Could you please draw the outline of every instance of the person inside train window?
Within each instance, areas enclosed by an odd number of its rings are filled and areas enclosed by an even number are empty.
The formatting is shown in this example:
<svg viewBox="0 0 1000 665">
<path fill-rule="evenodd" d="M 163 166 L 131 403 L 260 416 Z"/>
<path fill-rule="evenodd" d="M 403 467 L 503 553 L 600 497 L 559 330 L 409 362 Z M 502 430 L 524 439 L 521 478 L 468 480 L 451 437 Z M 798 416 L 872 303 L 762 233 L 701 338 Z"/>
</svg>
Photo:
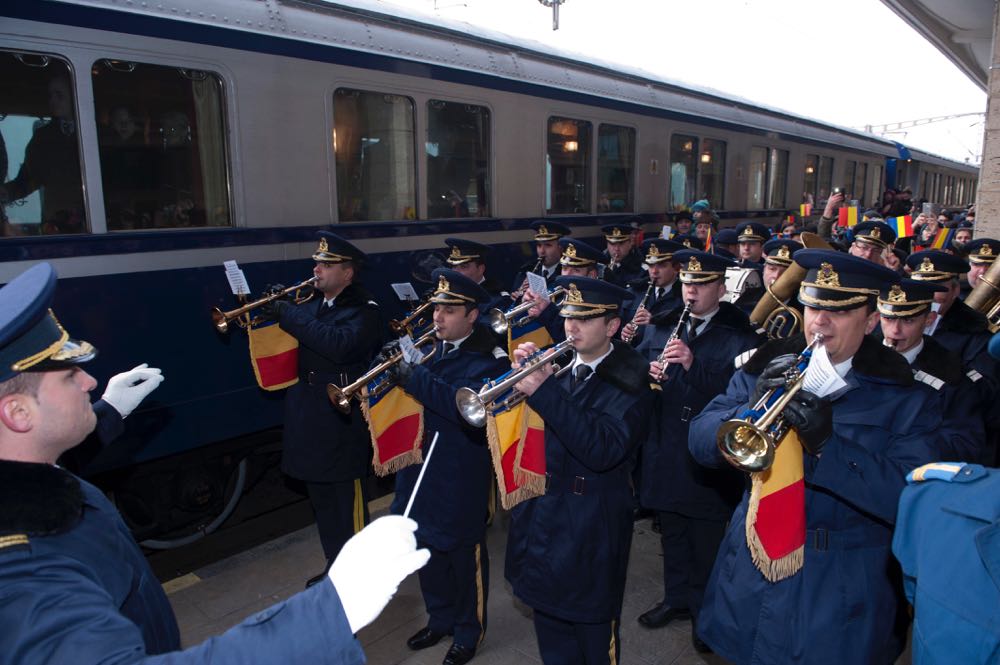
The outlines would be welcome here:
<svg viewBox="0 0 1000 665">
<path fill-rule="evenodd" d="M 81 233 L 87 230 L 78 147 L 77 123 L 74 107 L 72 86 L 67 69 L 66 73 L 57 72 L 45 82 L 48 110 L 38 109 L 37 115 L 47 117 L 35 123 L 31 136 L 24 150 L 23 160 L 16 176 L 0 186 L 0 201 L 6 207 L 25 199 L 35 192 L 39 192 L 41 210 L 39 232 L 45 234 Z M 46 68 L 60 69 L 60 63 L 51 60 Z M 8 209 L 8 214 L 15 223 L 17 216 Z"/>
<path fill-rule="evenodd" d="M 108 124 L 99 134 L 99 142 L 103 188 L 109 229 L 122 230 L 151 227 L 156 204 L 157 156 L 155 150 L 146 144 L 143 128 L 146 122 L 127 106 L 116 106 L 108 113 Z"/>
<path fill-rule="evenodd" d="M 196 209 L 192 173 L 193 161 L 196 157 L 192 145 L 192 129 L 187 115 L 179 111 L 166 111 L 158 117 L 161 148 L 158 171 L 160 194 L 159 206 L 154 219 L 154 227 L 165 227 L 204 226 L 204 210 Z"/>
</svg>

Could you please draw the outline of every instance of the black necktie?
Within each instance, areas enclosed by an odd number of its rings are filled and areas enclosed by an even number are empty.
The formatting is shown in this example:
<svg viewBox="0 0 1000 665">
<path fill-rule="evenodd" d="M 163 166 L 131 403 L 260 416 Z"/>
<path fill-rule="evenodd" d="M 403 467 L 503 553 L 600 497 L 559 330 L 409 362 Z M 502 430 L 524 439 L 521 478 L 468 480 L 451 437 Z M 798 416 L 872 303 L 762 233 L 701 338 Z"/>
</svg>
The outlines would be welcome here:
<svg viewBox="0 0 1000 665">
<path fill-rule="evenodd" d="M 703 323 L 703 320 L 693 317 L 689 320 L 689 327 L 688 342 L 692 341 L 698 336 L 697 330 L 699 326 Z"/>
<path fill-rule="evenodd" d="M 443 346 L 442 357 L 448 356 L 449 354 L 457 348 L 455 344 L 451 342 L 443 342 Z"/>
<path fill-rule="evenodd" d="M 333 309 L 334 305 L 332 301 L 328 302 L 324 300 L 320 308 L 320 314 L 324 314 Z"/>
<path fill-rule="evenodd" d="M 593 371 L 591 367 L 585 364 L 579 364 L 573 371 L 572 389 L 575 389 L 584 383 L 591 373 Z"/>
<path fill-rule="evenodd" d="M 655 288 L 654 297 L 654 302 L 656 302 L 661 298 L 663 289 L 661 288 L 663 287 L 657 287 Z"/>
</svg>

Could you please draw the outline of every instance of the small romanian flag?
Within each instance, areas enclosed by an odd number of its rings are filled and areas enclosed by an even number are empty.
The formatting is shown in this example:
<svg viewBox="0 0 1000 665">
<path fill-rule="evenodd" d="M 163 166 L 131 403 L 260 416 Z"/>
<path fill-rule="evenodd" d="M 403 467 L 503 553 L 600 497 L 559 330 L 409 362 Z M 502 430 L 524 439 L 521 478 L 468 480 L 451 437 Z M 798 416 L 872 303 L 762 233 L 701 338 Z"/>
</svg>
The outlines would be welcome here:
<svg viewBox="0 0 1000 665">
<path fill-rule="evenodd" d="M 249 347 L 251 362 L 258 385 L 264 390 L 273 391 L 279 390 L 295 384 L 298 380 L 298 341 L 280 328 L 276 321 L 253 327 L 248 330 Z"/>
<path fill-rule="evenodd" d="M 800 204 L 800 213 L 799 213 L 801 217 L 806 217 L 812 215 L 812 204 L 806 203 L 802 203 L 804 204 Z"/>
<path fill-rule="evenodd" d="M 944 249 L 950 247 L 951 241 L 954 234 L 954 229 L 941 228 L 937 233 L 931 245 L 931 249 Z"/>
<path fill-rule="evenodd" d="M 903 238 L 913 236 L 914 232 L 912 224 L 912 216 L 908 215 L 889 218 L 886 223 L 895 230 L 898 238 Z"/>
<path fill-rule="evenodd" d="M 423 405 L 398 386 L 380 394 L 371 393 L 379 381 L 386 379 L 383 373 L 369 384 L 361 401 L 361 408 L 369 429 L 373 446 L 373 469 L 378 476 L 385 476 L 422 461 L 421 447 L 424 430 Z"/>
<path fill-rule="evenodd" d="M 769 581 L 776 582 L 796 574 L 803 566 L 806 526 L 803 449 L 794 429 L 790 429 L 776 449 L 774 464 L 765 471 L 751 474 L 751 491 L 745 526 L 747 544 L 754 564 Z"/>
<path fill-rule="evenodd" d="M 838 214 L 838 226 L 847 228 L 854 227 L 859 222 L 859 211 L 857 207 L 850 206 L 840 207 Z"/>
<path fill-rule="evenodd" d="M 509 509 L 521 502 L 545 494 L 544 421 L 523 401 L 516 405 L 489 415 L 487 419 L 487 438 L 497 480 L 502 507 Z"/>
<path fill-rule="evenodd" d="M 552 345 L 554 342 L 547 330 L 543 325 L 536 320 L 531 320 L 521 326 L 508 326 L 508 353 L 511 360 L 513 360 L 513 351 L 521 344 L 529 342 L 534 342 L 541 349 Z"/>
<path fill-rule="evenodd" d="M 710 226 L 707 232 L 705 240 L 705 247 L 704 252 L 712 252 L 713 246 L 713 234 L 711 226 Z"/>
</svg>

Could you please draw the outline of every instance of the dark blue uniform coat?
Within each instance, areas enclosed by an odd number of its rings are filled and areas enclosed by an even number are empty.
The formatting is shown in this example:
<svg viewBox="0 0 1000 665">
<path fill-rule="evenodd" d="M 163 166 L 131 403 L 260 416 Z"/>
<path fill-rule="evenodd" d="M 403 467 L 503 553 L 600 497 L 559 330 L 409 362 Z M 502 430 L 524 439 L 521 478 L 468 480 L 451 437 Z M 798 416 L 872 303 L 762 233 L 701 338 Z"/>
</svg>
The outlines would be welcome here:
<svg viewBox="0 0 1000 665">
<path fill-rule="evenodd" d="M 645 302 L 645 307 L 653 317 L 661 317 L 667 315 L 676 308 L 683 306 L 682 293 L 682 286 L 679 279 L 676 280 L 658 300 L 655 296 L 655 290 L 650 293 L 649 299 Z M 627 322 L 633 319 L 649 286 L 648 280 L 629 286 L 629 290 L 634 297 L 623 306 L 623 321 Z M 632 347 L 637 347 L 643 339 L 647 329 L 651 327 L 651 323 L 637 327 L 636 336 L 631 340 Z"/>
<path fill-rule="evenodd" d="M 7 665 L 121 663 L 203 663 L 245 665 L 251 663 L 364 663 L 363 653 L 352 633 L 333 585 L 326 582 L 259 613 L 223 634 L 182 652 L 170 653 L 180 649 L 178 629 L 169 601 L 113 504 L 95 487 L 52 465 L 0 461 L 0 632 L 0 663 Z"/>
<path fill-rule="evenodd" d="M 435 432 L 440 432 L 434 455 L 427 469 L 410 515 L 418 523 L 417 540 L 443 551 L 472 546 L 481 541 L 486 527 L 486 514 L 492 482 L 492 466 L 484 429 L 473 427 L 461 418 L 454 398 L 460 387 L 480 388 L 484 381 L 496 378 L 511 367 L 506 353 L 495 346 L 492 334 L 484 327 L 477 325 L 472 335 L 456 350 L 441 358 L 439 342 L 437 355 L 425 365 L 415 367 L 403 389 L 424 405 L 424 435 L 423 454 L 425 459 Z M 392 507 L 392 513 L 402 514 L 422 465 L 413 465 L 400 470 L 396 476 L 396 492 Z"/>
<path fill-rule="evenodd" d="M 610 265 L 610 256 L 606 249 L 604 255 L 608 266 L 605 270 L 602 278 L 608 282 L 626 288 L 628 284 L 642 280 L 646 272 L 643 268 L 643 256 L 634 248 L 627 254 L 622 263 L 613 268 Z"/>
<path fill-rule="evenodd" d="M 299 381 L 288 389 L 285 403 L 283 471 L 294 478 L 315 482 L 345 481 L 365 477 L 371 456 L 368 432 L 357 402 L 353 401 L 351 413 L 345 416 L 331 404 L 326 391 L 327 383 L 332 382 L 342 387 L 363 374 L 381 345 L 381 339 L 378 307 L 369 294 L 357 285 L 349 285 L 336 299 L 333 309 L 322 310 L 323 301 L 320 297 L 302 305 L 282 307 L 279 321 L 281 328 L 299 340 L 298 359 Z"/>
<path fill-rule="evenodd" d="M 914 665 L 928 665 L 939 663 L 985 664 L 1000 662 L 1000 521 L 1000 470 L 965 464 L 950 480 L 934 479 L 911 483 L 902 493 L 892 550 L 902 565 L 906 597 L 914 605 L 912 656 Z"/>
<path fill-rule="evenodd" d="M 630 461 L 645 432 L 652 395 L 648 387 L 647 364 L 628 346 L 616 341 L 614 350 L 597 368 L 596 373 L 571 394 L 569 373 L 557 380 L 549 377 L 527 401 L 545 422 L 545 450 L 549 485 L 545 495 L 523 502 L 514 508 L 508 538 L 505 574 L 516 596 L 530 606 L 565 621 L 591 623 L 609 622 L 620 615 L 632 530 L 632 494 L 629 483 Z"/>
<path fill-rule="evenodd" d="M 891 532 L 906 473 L 938 456 L 937 430 L 941 421 L 939 397 L 914 379 L 906 360 L 872 338 L 865 338 L 846 377 L 849 386 L 843 394 L 833 396 L 833 431 L 819 458 L 805 455 L 807 541 L 803 568 L 793 576 L 776 583 L 768 582 L 753 564 L 746 543 L 745 527 L 748 493 L 736 509 L 719 552 L 699 616 L 698 633 L 716 652 L 735 663 L 892 663 L 903 647 L 893 632 L 899 593 L 889 576 Z M 716 446 L 716 433 L 720 425 L 746 408 L 757 377 L 769 360 L 783 353 L 798 353 L 806 346 L 803 336 L 765 344 L 732 379 L 726 393 L 714 399 L 692 423 L 689 444 L 696 461 L 712 467 L 726 464 Z"/>
<path fill-rule="evenodd" d="M 723 302 L 699 335 L 689 343 L 694 358 L 689 371 L 678 365 L 669 369 L 662 391 L 658 391 L 654 422 L 642 450 L 642 483 L 640 497 L 642 506 L 655 510 L 676 512 L 686 516 L 705 519 L 728 520 L 744 489 L 741 474 L 732 467 L 708 468 L 696 463 L 688 449 L 688 429 L 691 421 L 716 396 L 724 392 L 734 371 L 733 359 L 758 343 L 758 338 L 750 326 L 746 315 L 733 305 Z M 646 359 L 652 361 L 659 355 L 676 326 L 681 310 L 677 309 L 663 317 L 644 340 L 643 349 Z M 687 342 L 687 330 L 680 337 Z"/>
</svg>

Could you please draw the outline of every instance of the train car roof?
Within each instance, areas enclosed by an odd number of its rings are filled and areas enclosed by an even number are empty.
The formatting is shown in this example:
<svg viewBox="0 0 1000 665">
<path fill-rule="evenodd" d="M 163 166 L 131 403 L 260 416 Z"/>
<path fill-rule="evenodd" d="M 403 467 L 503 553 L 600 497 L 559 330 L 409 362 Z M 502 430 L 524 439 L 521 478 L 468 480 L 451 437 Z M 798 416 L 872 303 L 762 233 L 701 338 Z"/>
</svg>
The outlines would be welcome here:
<svg viewBox="0 0 1000 665">
<path fill-rule="evenodd" d="M 865 132 L 796 114 L 704 86 L 668 79 L 637 68 L 597 59 L 459 21 L 432 18 L 377 0 L 277 0 L 273 2 L 249 2 L 245 0 L 174 0 L 168 5 L 146 3 L 121 4 L 120 0 L 63 0 L 57 2 L 24 3 L 21 7 L 38 7 L 39 20 L 50 20 L 45 5 L 75 5 L 158 17 L 344 48 L 575 93 L 591 99 L 582 103 L 637 106 L 659 110 L 688 121 L 751 129 L 764 136 L 784 135 L 809 141 L 891 157 L 901 156 L 896 143 Z M 978 168 L 910 147 L 910 156 L 928 163 L 978 173 Z M 348 23 L 331 32 L 322 30 L 321 16 L 338 16 Z"/>
</svg>

